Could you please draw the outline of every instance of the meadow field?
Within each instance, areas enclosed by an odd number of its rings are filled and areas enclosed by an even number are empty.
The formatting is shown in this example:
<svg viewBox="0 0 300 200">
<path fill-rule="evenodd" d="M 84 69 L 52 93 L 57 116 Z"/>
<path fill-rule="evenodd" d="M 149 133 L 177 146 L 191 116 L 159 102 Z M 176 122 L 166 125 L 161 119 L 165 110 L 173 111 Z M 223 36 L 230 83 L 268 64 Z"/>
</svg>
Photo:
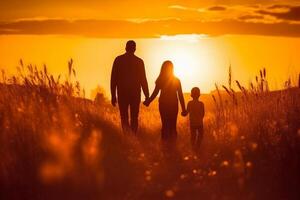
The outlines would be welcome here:
<svg viewBox="0 0 300 200">
<path fill-rule="evenodd" d="M 25 65 L 21 60 L 16 75 L 9 77 L 2 70 L 0 89 L 0 189 L 1 199 L 167 199 L 210 199 L 214 200 L 243 199 L 300 199 L 300 90 L 298 84 L 287 81 L 283 90 L 269 91 L 266 70 L 261 70 L 253 83 L 248 86 L 243 86 L 237 81 L 232 81 L 230 72 L 228 86 L 216 85 L 216 90 L 210 94 L 201 96 L 206 108 L 204 140 L 197 152 L 191 148 L 188 122 L 186 118 L 179 116 L 177 146 L 169 146 L 160 142 L 160 120 L 156 102 L 148 108 L 141 105 L 140 126 L 137 136 L 124 135 L 121 131 L 118 110 L 110 105 L 110 100 L 100 93 L 94 101 L 85 98 L 85 93 L 76 79 L 76 73 L 70 60 L 66 75 L 55 77 L 48 73 L 46 66 L 39 68 L 32 65 Z M 186 94 L 186 101 L 190 98 Z"/>
</svg>

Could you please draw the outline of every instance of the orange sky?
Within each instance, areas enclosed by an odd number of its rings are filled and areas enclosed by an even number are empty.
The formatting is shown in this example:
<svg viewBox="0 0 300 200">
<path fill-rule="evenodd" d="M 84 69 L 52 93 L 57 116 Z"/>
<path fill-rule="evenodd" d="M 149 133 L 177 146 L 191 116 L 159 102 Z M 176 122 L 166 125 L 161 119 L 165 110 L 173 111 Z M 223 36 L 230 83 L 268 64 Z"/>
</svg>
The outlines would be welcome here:
<svg viewBox="0 0 300 200">
<path fill-rule="evenodd" d="M 13 71 L 19 59 L 23 58 L 26 63 L 34 63 L 40 66 L 46 62 L 52 72 L 57 74 L 65 72 L 67 60 L 72 57 L 77 67 L 80 81 L 89 90 L 99 84 L 107 90 L 108 88 L 111 65 L 115 56 L 124 52 L 124 45 L 127 39 L 137 39 L 138 47 L 137 54 L 145 60 L 149 82 L 151 89 L 163 60 L 170 59 L 175 63 L 176 72 L 182 80 L 185 92 L 196 85 L 201 87 L 205 93 L 214 89 L 214 83 L 226 84 L 227 80 L 227 68 L 231 62 L 235 78 L 246 84 L 254 77 L 260 68 L 266 67 L 269 73 L 270 81 L 273 88 L 281 88 L 284 80 L 289 76 L 293 76 L 300 72 L 300 62 L 297 53 L 300 48 L 300 0 L 246 0 L 242 2 L 237 0 L 151 0 L 137 1 L 139 0 L 108 1 L 88 0 L 90 1 L 70 0 L 65 1 L 53 0 L 38 1 L 34 0 L 22 1 L 18 0 L 2 1 L 0 3 L 0 67 L 8 71 Z"/>
<path fill-rule="evenodd" d="M 271 89 L 277 89 L 282 88 L 285 80 L 290 76 L 295 79 L 296 74 L 300 72 L 300 63 L 298 50 L 300 47 L 300 39 L 296 38 L 242 35 L 231 35 L 214 37 L 194 35 L 185 35 L 174 37 L 167 36 L 160 38 L 136 39 L 137 45 L 137 55 L 144 59 L 150 88 L 153 89 L 155 80 L 158 74 L 163 61 L 169 59 L 173 61 L 175 65 L 175 69 L 182 82 L 184 91 L 188 92 L 193 86 L 198 86 L 206 93 L 214 89 L 214 83 L 227 84 L 228 73 L 228 67 L 231 62 L 233 74 L 233 80 L 238 80 L 247 87 L 250 81 L 252 81 L 262 67 L 266 67 Z M 67 62 L 70 58 L 74 59 L 75 67 L 77 70 L 78 78 L 87 91 L 89 97 L 89 91 L 99 85 L 109 92 L 109 81 L 112 63 L 115 57 L 120 54 L 124 53 L 124 47 L 127 39 L 90 38 L 75 36 L 31 36 L 0 36 L 0 68 L 4 69 L 10 73 L 15 72 L 16 67 L 20 58 L 22 58 L 26 64 L 32 63 L 41 67 L 46 63 L 50 72 L 56 74 L 63 74 L 67 72 Z"/>
<path fill-rule="evenodd" d="M 192 0 L 188 1 L 182 0 L 148 0 L 140 1 L 138 0 L 108 1 L 86 0 L 88 1 L 70 0 L 63 1 L 57 0 L 47 0 L 43 1 L 31 0 L 22 1 L 18 0 L 0 1 L 0 34 L 61 34 L 111 38 L 137 37 L 141 38 L 148 37 L 158 37 L 159 35 L 174 34 L 206 34 L 210 35 L 241 34 L 267 35 L 300 37 L 300 0 L 246 0 L 242 1 L 232 0 Z"/>
<path fill-rule="evenodd" d="M 269 9 L 273 6 L 273 12 L 276 7 L 278 10 L 286 8 L 281 6 L 297 5 L 300 0 L 216 0 L 142 0 L 112 0 L 108 1 L 102 0 L 88 0 L 84 1 L 78 0 L 45 0 L 41 1 L 35 0 L 28 0 L 24 1 L 18 0 L 2 0 L 0 3 L 0 19 L 8 20 L 13 19 L 42 17 L 49 18 L 78 19 L 116 19 L 141 18 L 166 18 L 171 17 L 182 18 L 203 19 L 203 16 L 209 13 L 214 16 L 218 15 L 218 11 L 222 12 L 221 20 L 226 16 L 224 15 L 233 17 L 234 15 L 243 14 L 254 14 L 254 9 L 262 10 Z"/>
</svg>

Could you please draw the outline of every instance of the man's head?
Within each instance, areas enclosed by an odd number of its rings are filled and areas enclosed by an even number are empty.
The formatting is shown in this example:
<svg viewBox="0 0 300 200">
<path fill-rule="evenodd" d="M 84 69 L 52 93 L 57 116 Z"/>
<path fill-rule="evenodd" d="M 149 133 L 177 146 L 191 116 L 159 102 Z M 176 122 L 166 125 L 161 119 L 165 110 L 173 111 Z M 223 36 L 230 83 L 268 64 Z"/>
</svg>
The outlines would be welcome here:
<svg viewBox="0 0 300 200">
<path fill-rule="evenodd" d="M 193 89 L 192 87 L 191 93 L 191 97 L 194 99 L 198 99 L 200 96 L 200 89 L 198 87 L 194 87 Z"/>
<path fill-rule="evenodd" d="M 126 52 L 129 53 L 134 53 L 136 49 L 136 44 L 133 40 L 129 40 L 128 42 L 127 40 L 126 47 Z"/>
</svg>

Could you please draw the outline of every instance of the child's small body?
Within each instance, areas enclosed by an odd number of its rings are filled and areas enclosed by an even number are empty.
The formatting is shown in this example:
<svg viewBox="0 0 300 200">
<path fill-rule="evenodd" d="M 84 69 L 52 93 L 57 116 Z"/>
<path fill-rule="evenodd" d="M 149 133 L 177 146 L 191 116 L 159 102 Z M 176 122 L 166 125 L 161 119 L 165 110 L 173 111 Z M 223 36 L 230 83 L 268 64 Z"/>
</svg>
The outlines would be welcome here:
<svg viewBox="0 0 300 200">
<path fill-rule="evenodd" d="M 194 88 L 193 88 L 191 92 L 191 98 L 192 96 L 193 100 L 189 101 L 187 107 L 187 111 L 189 115 L 190 126 L 191 136 L 191 142 L 193 147 L 199 147 L 201 143 L 203 136 L 203 120 L 205 112 L 204 106 L 203 102 L 199 101 L 200 93 L 200 89 L 196 87 Z"/>
</svg>

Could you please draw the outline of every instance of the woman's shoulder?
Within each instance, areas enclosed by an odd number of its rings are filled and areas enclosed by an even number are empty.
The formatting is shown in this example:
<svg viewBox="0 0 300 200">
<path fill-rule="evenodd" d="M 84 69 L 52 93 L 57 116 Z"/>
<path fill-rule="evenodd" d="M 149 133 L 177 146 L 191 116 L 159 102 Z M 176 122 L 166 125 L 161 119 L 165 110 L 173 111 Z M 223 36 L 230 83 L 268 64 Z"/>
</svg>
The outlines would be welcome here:
<svg viewBox="0 0 300 200">
<path fill-rule="evenodd" d="M 181 82 L 180 81 L 180 79 L 176 76 L 174 76 L 174 80 L 177 81 Z"/>
<path fill-rule="evenodd" d="M 181 82 L 179 78 L 175 76 L 174 78 L 174 82 L 177 84 L 181 84 Z"/>
</svg>

